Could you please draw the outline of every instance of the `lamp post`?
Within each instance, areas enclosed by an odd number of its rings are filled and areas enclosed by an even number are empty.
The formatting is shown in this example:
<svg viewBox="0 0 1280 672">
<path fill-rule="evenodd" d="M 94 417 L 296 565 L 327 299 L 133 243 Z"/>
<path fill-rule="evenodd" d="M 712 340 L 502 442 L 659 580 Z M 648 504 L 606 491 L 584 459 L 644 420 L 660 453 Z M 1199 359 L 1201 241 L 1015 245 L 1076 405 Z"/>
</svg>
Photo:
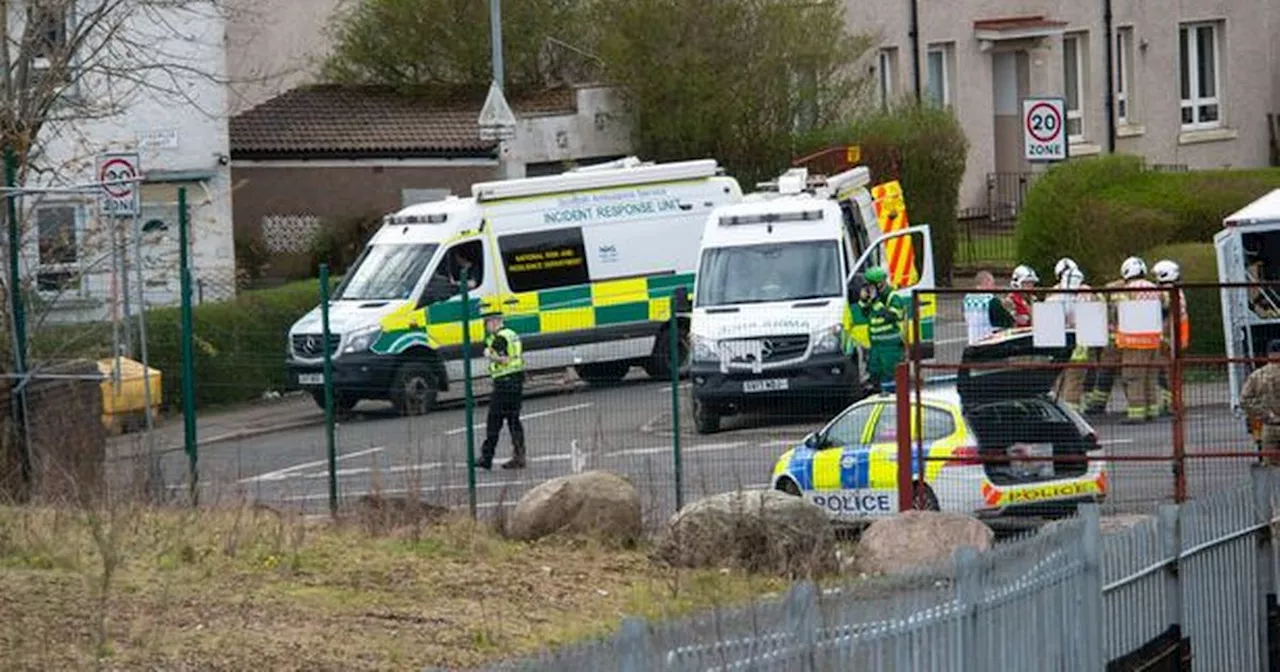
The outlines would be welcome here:
<svg viewBox="0 0 1280 672">
<path fill-rule="evenodd" d="M 490 0 L 491 57 L 492 79 L 488 94 L 478 119 L 480 140 L 497 141 L 498 179 L 507 179 L 510 173 L 507 158 L 509 150 L 508 142 L 514 137 L 516 121 L 515 117 L 503 93 L 504 66 L 503 62 L 500 0 Z"/>
</svg>

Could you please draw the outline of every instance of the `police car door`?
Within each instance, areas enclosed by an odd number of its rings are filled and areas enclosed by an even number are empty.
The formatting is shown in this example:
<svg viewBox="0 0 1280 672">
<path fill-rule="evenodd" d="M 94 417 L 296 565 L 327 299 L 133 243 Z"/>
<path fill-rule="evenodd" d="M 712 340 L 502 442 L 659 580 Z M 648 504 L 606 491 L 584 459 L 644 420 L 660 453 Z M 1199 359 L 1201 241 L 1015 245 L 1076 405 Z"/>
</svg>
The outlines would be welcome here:
<svg viewBox="0 0 1280 672">
<path fill-rule="evenodd" d="M 823 432 L 824 445 L 812 459 L 812 490 L 809 494 L 811 501 L 835 517 L 862 518 L 881 508 L 881 494 L 886 501 L 893 498 L 892 493 L 877 493 L 869 490 L 870 466 L 870 431 L 877 409 L 877 404 L 868 403 L 854 406 L 831 422 Z"/>
<path fill-rule="evenodd" d="M 922 439 L 916 415 L 918 409 L 912 408 L 910 421 L 911 427 L 910 447 L 913 457 L 911 468 L 914 478 L 921 478 L 922 463 L 926 471 L 922 476 L 935 488 L 939 487 L 933 481 L 939 469 L 945 466 L 945 462 L 931 462 L 920 459 L 921 455 L 928 457 L 934 444 L 950 437 L 958 431 L 953 414 L 944 408 L 927 403 L 919 410 L 925 426 Z M 895 402 L 882 403 L 875 425 L 870 431 L 871 457 L 870 487 L 897 489 L 898 428 Z M 917 444 L 922 445 L 923 451 L 917 450 Z"/>
</svg>

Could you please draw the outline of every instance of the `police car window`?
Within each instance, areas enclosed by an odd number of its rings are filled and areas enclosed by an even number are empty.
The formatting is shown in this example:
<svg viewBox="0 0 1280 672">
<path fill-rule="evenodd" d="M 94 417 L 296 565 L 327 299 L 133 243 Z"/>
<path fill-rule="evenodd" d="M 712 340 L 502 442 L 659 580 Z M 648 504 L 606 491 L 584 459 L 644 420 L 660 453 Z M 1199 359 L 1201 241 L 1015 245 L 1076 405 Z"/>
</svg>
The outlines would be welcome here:
<svg viewBox="0 0 1280 672">
<path fill-rule="evenodd" d="M 864 429 L 875 407 L 875 404 L 867 404 L 855 408 L 837 419 L 830 425 L 826 431 L 828 442 L 834 445 L 852 445 L 861 444 Z"/>
<path fill-rule="evenodd" d="M 952 415 L 944 410 L 929 406 L 925 406 L 922 413 L 924 428 L 923 441 L 936 441 L 948 437 L 957 430 Z M 885 411 L 878 419 L 874 434 L 873 443 L 879 443 L 892 442 L 897 440 L 897 416 L 894 408 L 887 406 Z"/>
</svg>

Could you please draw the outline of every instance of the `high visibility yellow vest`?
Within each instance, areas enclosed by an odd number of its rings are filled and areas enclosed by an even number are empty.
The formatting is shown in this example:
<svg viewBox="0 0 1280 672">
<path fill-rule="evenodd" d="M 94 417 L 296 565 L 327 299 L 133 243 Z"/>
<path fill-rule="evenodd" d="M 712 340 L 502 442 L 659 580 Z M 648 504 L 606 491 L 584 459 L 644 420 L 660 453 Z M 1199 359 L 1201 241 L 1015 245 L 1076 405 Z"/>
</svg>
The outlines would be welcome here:
<svg viewBox="0 0 1280 672">
<path fill-rule="evenodd" d="M 523 372 L 524 366 L 522 355 L 522 346 L 519 336 L 511 329 L 504 327 L 487 336 L 485 342 L 486 354 L 489 358 L 489 374 L 491 378 L 495 379 Z M 505 364 L 498 361 L 495 357 L 492 348 L 494 340 L 499 336 L 503 337 L 507 344 L 506 354 L 507 360 Z"/>
</svg>

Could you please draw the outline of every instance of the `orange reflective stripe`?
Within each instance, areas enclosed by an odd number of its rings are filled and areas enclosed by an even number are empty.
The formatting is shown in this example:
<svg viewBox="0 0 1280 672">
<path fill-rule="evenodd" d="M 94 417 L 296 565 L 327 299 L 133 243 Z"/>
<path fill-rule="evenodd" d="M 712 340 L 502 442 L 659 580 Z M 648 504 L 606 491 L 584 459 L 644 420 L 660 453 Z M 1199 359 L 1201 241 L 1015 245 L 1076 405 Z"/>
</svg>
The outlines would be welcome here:
<svg viewBox="0 0 1280 672">
<path fill-rule="evenodd" d="M 871 192 L 873 199 L 873 206 L 881 232 L 886 235 L 909 227 L 906 205 L 900 183 L 891 181 L 872 187 Z M 909 237 L 899 237 L 886 242 L 887 270 L 894 285 L 898 287 L 908 287 L 918 282 L 913 245 Z"/>
</svg>

